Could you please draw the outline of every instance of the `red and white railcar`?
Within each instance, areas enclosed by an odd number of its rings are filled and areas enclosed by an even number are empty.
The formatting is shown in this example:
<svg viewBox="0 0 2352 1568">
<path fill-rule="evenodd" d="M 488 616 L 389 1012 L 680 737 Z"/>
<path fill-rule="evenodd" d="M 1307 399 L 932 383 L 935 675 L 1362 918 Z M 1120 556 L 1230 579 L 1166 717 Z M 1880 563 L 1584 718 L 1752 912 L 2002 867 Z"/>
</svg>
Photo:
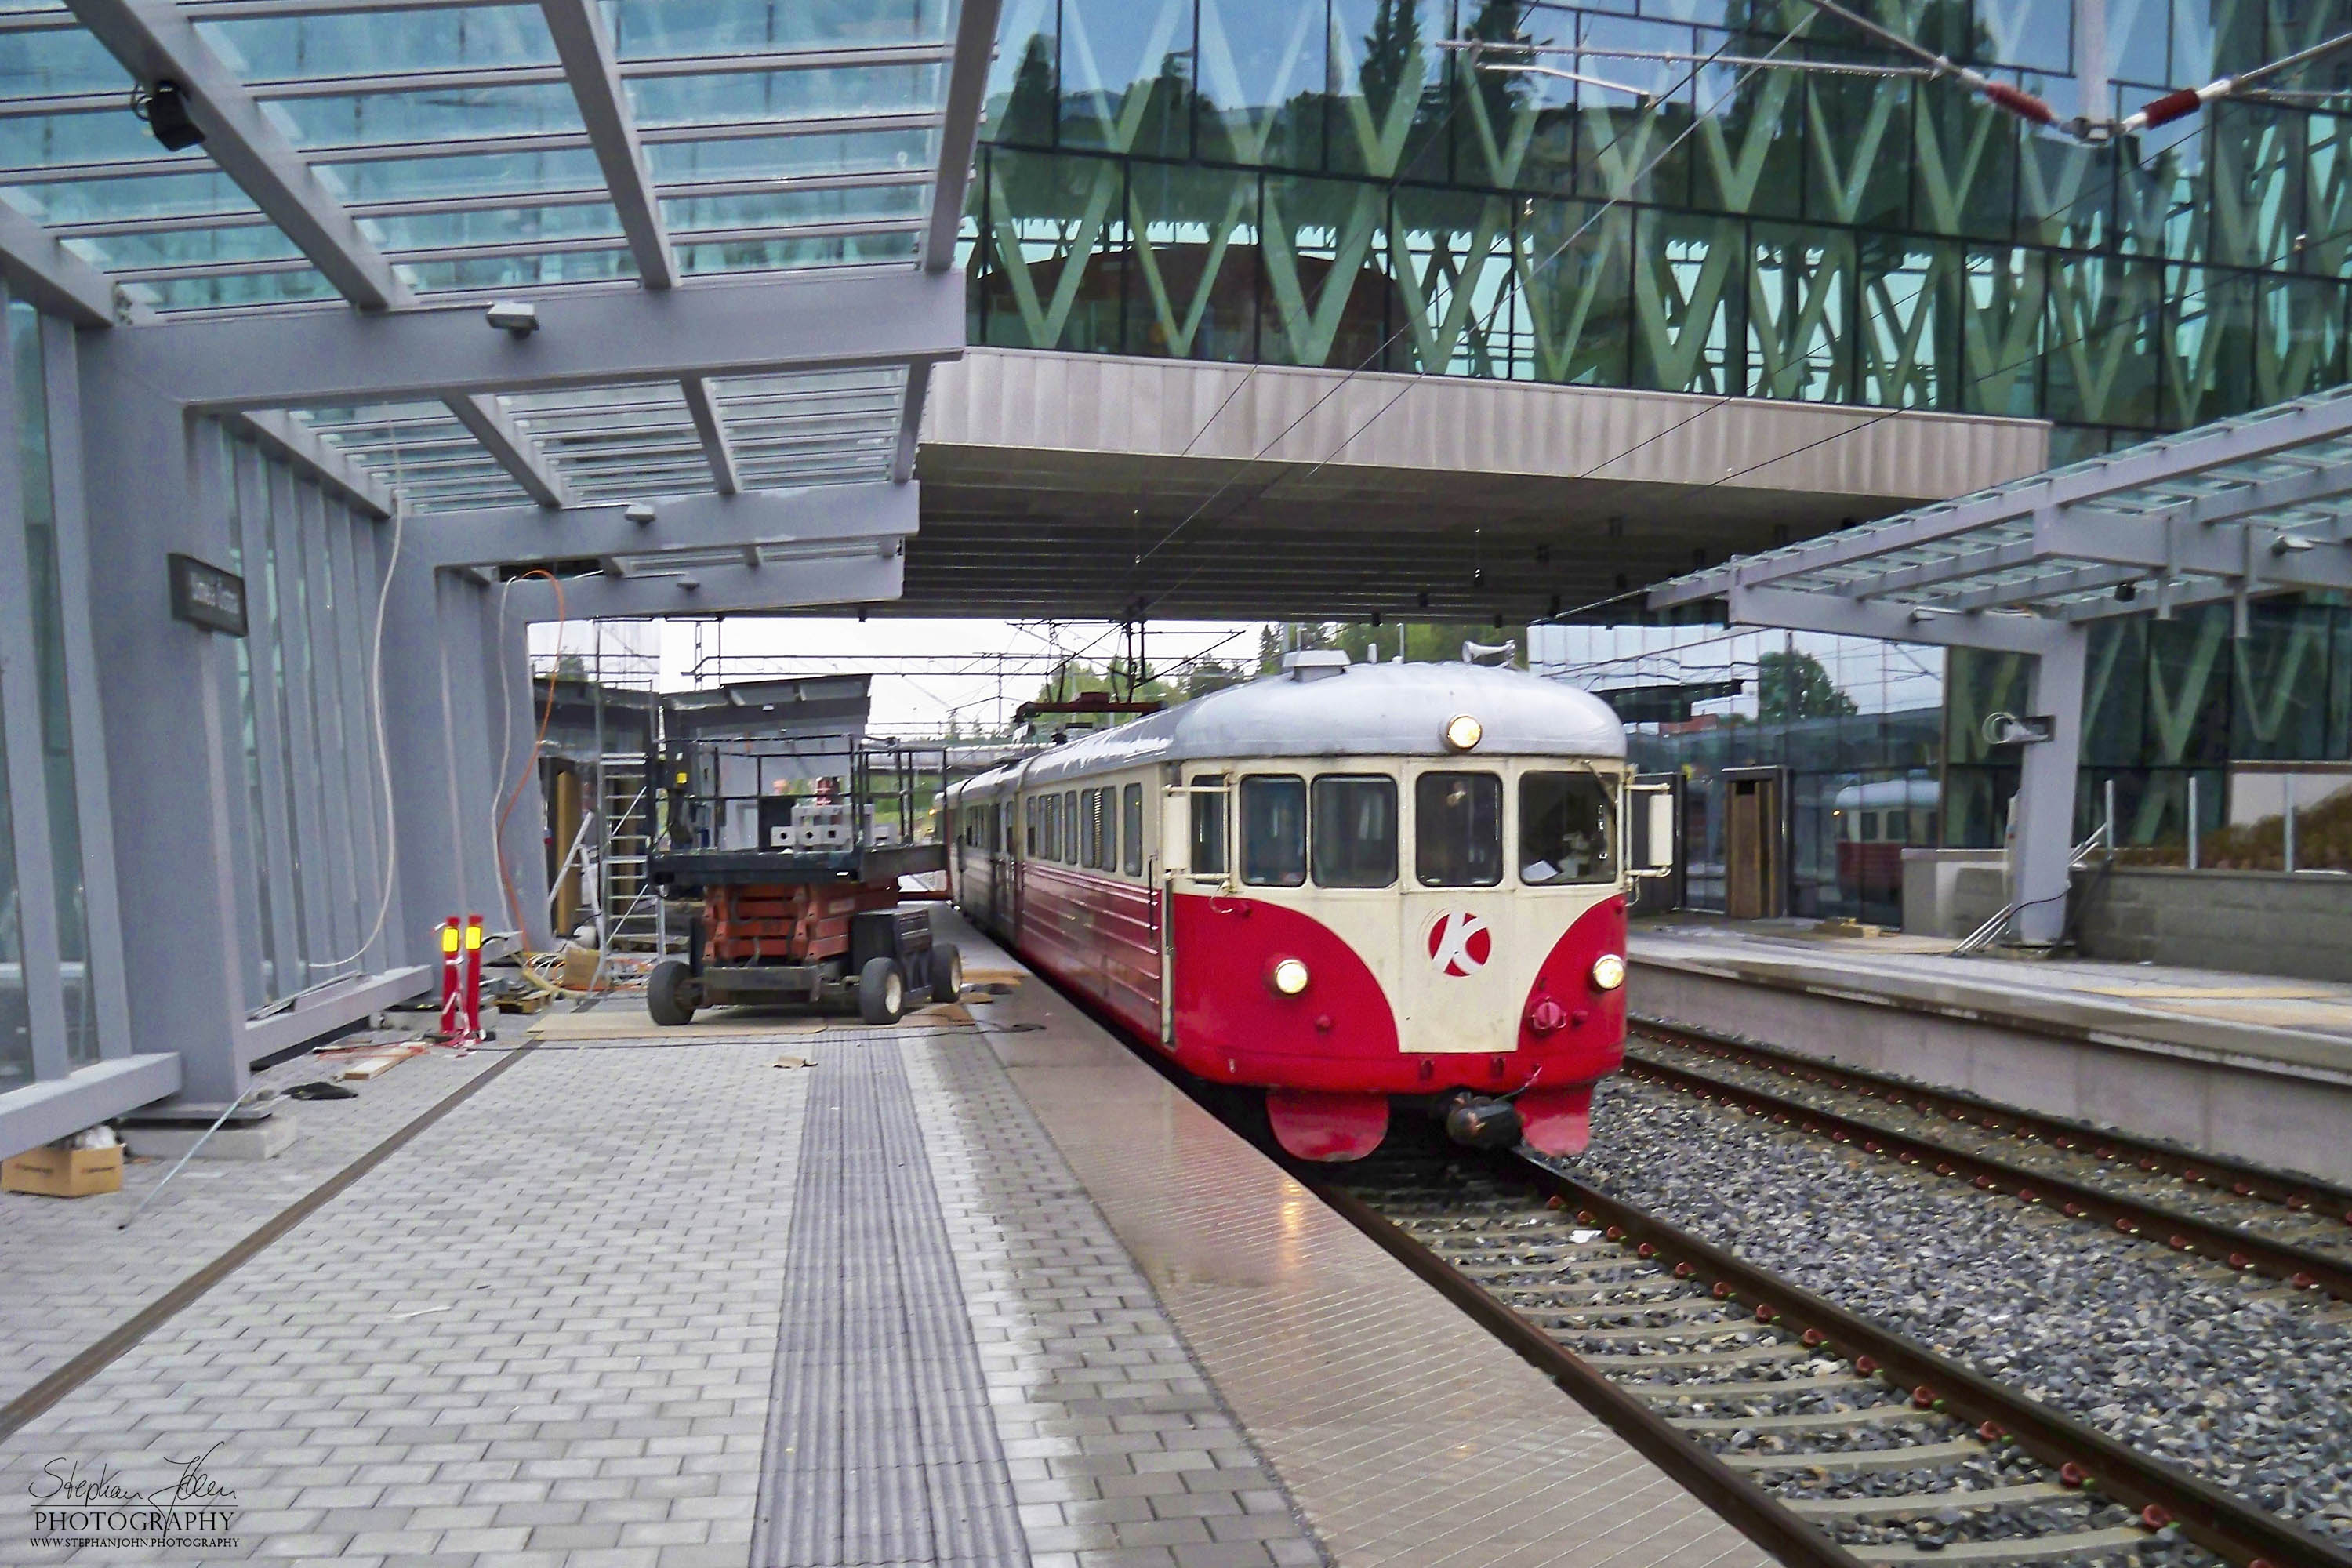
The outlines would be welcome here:
<svg viewBox="0 0 2352 1568">
<path fill-rule="evenodd" d="M 1394 1110 L 1436 1115 L 1457 1139 L 1573 1153 L 1586 1145 L 1593 1085 L 1621 1064 L 1624 1032 L 1627 784 L 1623 728 L 1603 702 L 1566 684 L 1469 663 L 1349 665 L 1343 654 L 1294 654 L 1284 671 L 999 767 L 952 787 L 952 891 L 960 909 L 1020 954 L 1201 1079 L 1264 1089 L 1273 1131 L 1292 1153 L 1318 1161 L 1361 1158 L 1381 1142 Z"/>
</svg>

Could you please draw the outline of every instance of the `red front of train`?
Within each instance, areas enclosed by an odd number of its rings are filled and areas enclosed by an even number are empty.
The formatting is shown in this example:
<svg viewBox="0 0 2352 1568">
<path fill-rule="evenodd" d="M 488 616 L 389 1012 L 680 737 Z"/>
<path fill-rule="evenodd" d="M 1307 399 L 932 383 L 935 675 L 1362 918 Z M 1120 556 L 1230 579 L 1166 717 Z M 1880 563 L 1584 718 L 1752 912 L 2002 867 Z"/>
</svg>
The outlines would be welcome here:
<svg viewBox="0 0 2352 1568">
<path fill-rule="evenodd" d="M 1622 728 L 1597 700 L 1553 681 L 1473 666 L 1324 666 L 1328 674 L 1272 677 L 984 774 L 954 791 L 956 901 L 1026 959 L 1202 1079 L 1264 1089 L 1273 1130 L 1292 1153 L 1319 1161 L 1360 1158 L 1380 1144 L 1394 1114 L 1430 1114 L 1463 1142 L 1574 1152 L 1586 1145 L 1593 1085 L 1621 1064 L 1625 1025 L 1625 773 Z"/>
</svg>

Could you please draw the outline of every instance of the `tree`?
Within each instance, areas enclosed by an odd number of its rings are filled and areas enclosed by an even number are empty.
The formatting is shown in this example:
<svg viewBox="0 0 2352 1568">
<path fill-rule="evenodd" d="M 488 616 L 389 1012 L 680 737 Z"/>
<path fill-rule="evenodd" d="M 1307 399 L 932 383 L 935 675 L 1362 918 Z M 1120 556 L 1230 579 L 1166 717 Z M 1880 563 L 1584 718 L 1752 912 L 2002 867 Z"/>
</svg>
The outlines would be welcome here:
<svg viewBox="0 0 2352 1568">
<path fill-rule="evenodd" d="M 1837 688 L 1818 658 L 1800 650 L 1789 649 L 1762 653 L 1758 665 L 1759 721 L 1772 721 L 1853 715 L 1859 710 L 1852 699 Z"/>
<path fill-rule="evenodd" d="M 1416 0 L 1379 0 L 1369 34 L 1362 39 L 1364 53 L 1360 73 L 1360 89 L 1376 124 L 1383 122 L 1393 100 L 1417 59 L 1421 47 Z"/>
</svg>

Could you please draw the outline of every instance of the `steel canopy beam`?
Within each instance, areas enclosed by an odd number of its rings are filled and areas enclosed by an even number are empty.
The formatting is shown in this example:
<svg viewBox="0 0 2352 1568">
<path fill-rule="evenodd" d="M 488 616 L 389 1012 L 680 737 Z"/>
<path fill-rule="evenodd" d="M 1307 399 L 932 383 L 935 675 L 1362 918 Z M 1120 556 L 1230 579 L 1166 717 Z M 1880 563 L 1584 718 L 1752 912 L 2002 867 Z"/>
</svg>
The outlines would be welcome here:
<svg viewBox="0 0 2352 1568">
<path fill-rule="evenodd" d="M 710 468 L 715 487 L 720 495 L 733 496 L 742 489 L 733 451 L 709 378 L 692 374 L 682 379 L 680 384 L 685 402 Z"/>
<path fill-rule="evenodd" d="M 555 513 L 536 506 L 512 506 L 421 515 L 407 520 L 408 548 L 438 567 L 495 567 L 541 562 L 614 558 L 662 551 L 826 541 L 903 539 L 919 530 L 919 487 L 879 482 L 745 492 L 732 497 L 701 493 L 650 498 L 655 521 L 642 525 L 628 520 L 625 504 L 578 506 Z"/>
<path fill-rule="evenodd" d="M 2057 646 L 2067 634 L 2064 626 L 2027 616 L 1915 613 L 1898 606 L 1865 603 L 1829 595 L 1797 593 L 1780 589 L 1736 586 L 1727 595 L 1732 623 L 1897 641 L 1982 648 L 2040 655 Z"/>
<path fill-rule="evenodd" d="M 961 0 L 952 64 L 945 100 L 937 182 L 921 251 L 921 266 L 929 272 L 947 270 L 953 262 L 998 25 L 1000 0 Z"/>
<path fill-rule="evenodd" d="M 517 583 L 511 591 L 510 612 L 531 622 L 748 614 L 803 610 L 824 605 L 880 603 L 897 598 L 901 591 L 904 555 L 874 552 L 846 557 L 753 567 L 740 564 L 701 569 L 676 576 L 566 579 L 559 614 L 556 586 L 543 582 Z"/>
<path fill-rule="evenodd" d="M 232 416 L 234 424 L 261 447 L 336 490 L 355 506 L 379 518 L 391 517 L 395 501 L 376 477 L 352 464 L 344 454 L 320 441 L 315 433 L 278 410 L 257 410 Z"/>
<path fill-rule="evenodd" d="M 645 288 L 668 289 L 677 281 L 675 258 L 648 175 L 616 60 L 592 0 L 541 0 L 541 8 Z"/>
<path fill-rule="evenodd" d="M 80 326 L 110 326 L 114 321 L 114 286 L 102 273 L 67 249 L 44 226 L 12 205 L 0 201 L 0 271 L 13 295 Z"/>
<path fill-rule="evenodd" d="M 205 150 L 350 301 L 364 310 L 382 310 L 412 303 L 409 292 L 384 258 L 260 110 L 253 96 L 203 40 L 194 25 L 169 0 L 68 0 L 73 13 L 142 85 L 173 79 L 185 91 L 193 118 L 205 132 Z"/>
<path fill-rule="evenodd" d="M 541 508 L 555 509 L 570 506 L 573 500 L 569 486 L 546 459 L 537 442 L 518 426 L 509 412 L 489 394 L 474 394 L 446 398 L 446 407 L 481 445 Z"/>
<path fill-rule="evenodd" d="M 199 411 L 400 399 L 762 374 L 785 369 L 894 364 L 955 357 L 964 345 L 964 283 L 961 275 L 859 269 L 811 278 L 706 284 L 658 292 L 637 289 L 557 293 L 538 301 L 539 330 L 520 340 L 489 327 L 471 304 L 371 315 L 334 310 L 277 312 L 226 320 L 184 319 L 104 335 L 99 360 Z"/>
</svg>

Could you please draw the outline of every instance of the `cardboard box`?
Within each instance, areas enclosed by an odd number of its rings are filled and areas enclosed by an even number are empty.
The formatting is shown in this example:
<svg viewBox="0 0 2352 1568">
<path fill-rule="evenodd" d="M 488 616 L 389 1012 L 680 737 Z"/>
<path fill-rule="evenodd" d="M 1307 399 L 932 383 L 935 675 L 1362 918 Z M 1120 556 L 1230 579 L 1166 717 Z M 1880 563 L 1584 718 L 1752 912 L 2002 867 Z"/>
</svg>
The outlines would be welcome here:
<svg viewBox="0 0 2352 1568">
<path fill-rule="evenodd" d="M 38 1148 L 0 1163 L 0 1190 L 72 1198 L 121 1191 L 124 1148 L 118 1144 L 99 1149 L 69 1150 L 48 1147 Z"/>
</svg>

